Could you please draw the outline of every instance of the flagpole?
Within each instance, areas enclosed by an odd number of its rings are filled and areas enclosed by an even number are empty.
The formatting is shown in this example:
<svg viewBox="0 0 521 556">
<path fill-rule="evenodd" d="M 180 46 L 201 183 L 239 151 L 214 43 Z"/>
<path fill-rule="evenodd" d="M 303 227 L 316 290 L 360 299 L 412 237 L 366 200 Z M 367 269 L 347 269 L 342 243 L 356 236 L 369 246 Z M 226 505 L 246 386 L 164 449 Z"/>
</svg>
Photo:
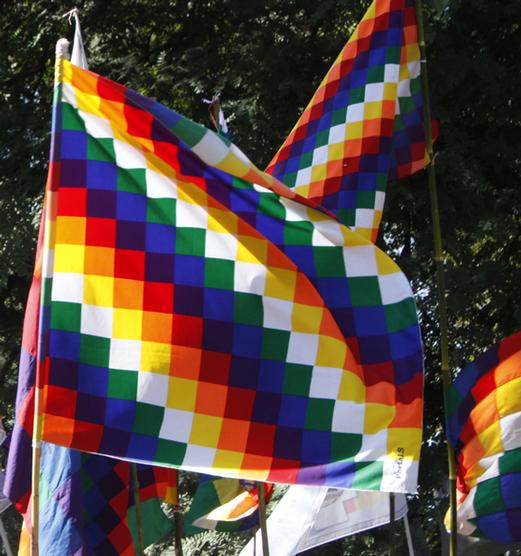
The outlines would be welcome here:
<svg viewBox="0 0 521 556">
<path fill-rule="evenodd" d="M 259 520 L 261 531 L 262 540 L 263 556 L 269 556 L 269 549 L 267 529 L 266 512 L 265 490 L 263 482 L 257 482 L 258 491 L 259 507 Z"/>
<path fill-rule="evenodd" d="M 179 492 L 179 475 L 180 471 L 177 469 L 176 476 L 176 496 L 174 512 L 174 521 L 175 543 L 175 552 L 176 556 L 183 556 L 183 552 L 181 538 L 181 522 L 180 515 Z"/>
<path fill-rule="evenodd" d="M 408 512 L 406 512 L 403 519 L 404 526 L 406 537 L 408 549 L 408 552 L 409 556 L 414 556 L 414 549 L 413 545 L 412 538 L 409 521 L 408 518 Z"/>
<path fill-rule="evenodd" d="M 31 517 L 31 552 L 32 556 L 38 556 L 39 552 L 39 483 L 41 458 L 42 424 L 43 392 L 41 381 L 41 346 L 38 347 L 35 383 L 33 427 L 32 452 L 31 489 L 32 494 Z M 69 58 L 69 40 L 62 38 L 57 41 L 55 56 L 55 69 L 54 84 L 55 88 L 60 85 L 62 78 L 63 59 L 64 60 Z M 42 261 L 42 296 L 43 298 L 45 286 L 44 285 L 45 273 L 48 269 L 51 257 L 49 250 L 44 248 L 44 256 L 47 251 L 46 260 Z M 51 204 L 51 200 L 47 199 L 44 203 L 44 211 L 41 218 L 48 220 L 45 213 L 52 210 Z M 50 237 L 51 231 L 46 225 L 44 242 Z"/>
<path fill-rule="evenodd" d="M 434 245 L 434 258 L 436 267 L 438 306 L 440 333 L 441 367 L 442 374 L 445 411 L 446 416 L 448 393 L 451 382 L 451 377 L 449 363 L 448 328 L 445 276 L 438 198 L 437 192 L 432 134 L 432 120 L 430 108 L 430 96 L 426 57 L 426 47 L 423 20 L 423 7 L 422 0 L 415 0 L 418 32 L 418 38 L 421 60 L 421 76 L 424 105 L 424 121 L 426 149 L 430 161 L 427 167 Z M 450 556 L 457 556 L 457 520 L 456 497 L 456 467 L 454 451 L 448 439 L 447 440 L 449 483 L 450 518 Z"/>
<path fill-rule="evenodd" d="M 133 463 L 132 462 L 131 467 L 133 489 L 136 520 L 137 531 L 138 541 L 138 549 L 140 556 L 144 556 L 143 528 L 142 523 L 141 504 L 139 492 L 139 482 L 137 470 L 137 464 Z"/>
<path fill-rule="evenodd" d="M 394 556 L 395 552 L 394 547 L 395 520 L 395 497 L 394 493 L 390 492 L 389 495 L 389 514 L 390 518 L 389 541 L 389 552 L 390 556 Z"/>
<path fill-rule="evenodd" d="M 7 556 L 13 556 L 13 552 L 12 552 L 4 525 L 2 520 L 0 516 L 0 537 L 2 540 L 3 545 Z"/>
</svg>

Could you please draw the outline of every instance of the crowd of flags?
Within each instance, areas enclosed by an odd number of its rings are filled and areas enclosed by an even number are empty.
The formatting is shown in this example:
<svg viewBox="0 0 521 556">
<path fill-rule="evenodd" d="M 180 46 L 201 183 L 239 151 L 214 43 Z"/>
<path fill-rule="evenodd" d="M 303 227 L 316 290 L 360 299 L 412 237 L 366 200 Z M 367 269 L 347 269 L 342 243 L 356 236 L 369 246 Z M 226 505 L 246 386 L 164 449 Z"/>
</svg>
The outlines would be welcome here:
<svg viewBox="0 0 521 556">
<path fill-rule="evenodd" d="M 41 425 L 43 434 L 40 480 L 41 549 L 55 545 L 64 553 L 134 554 L 137 550 L 136 501 L 144 507 L 146 544 L 154 543 L 173 529 L 161 508 L 162 501 L 178 504 L 176 468 L 204 473 L 186 519 L 185 534 L 194 534 L 202 528 L 235 532 L 258 525 L 259 481 L 266 481 L 266 502 L 275 483 L 293 484 L 278 507 L 282 524 L 294 505 L 309 501 L 309 522 L 288 553 L 313 546 L 311 531 L 334 505 L 361 516 L 382 493 L 350 494 L 345 489 L 408 493 L 416 491 L 422 428 L 423 390 L 423 351 L 413 292 L 399 267 L 375 244 L 383 209 L 387 182 L 421 170 L 427 164 L 415 8 L 410 0 L 375 0 L 322 82 L 307 108 L 264 173 L 231 142 L 217 96 L 209 105 L 218 134 L 124 86 L 63 59 L 55 94 L 50 162 L 33 279 L 24 324 L 15 425 L 10 439 L 5 492 L 25 518 L 19 554 L 29 554 L 32 444 L 36 386 L 42 389 Z M 520 403 L 521 335 L 509 337 L 462 370 L 451 388 L 447 430 L 457 456 L 460 533 L 506 542 L 521 541 Z M 374 523 L 384 523 L 389 516 L 379 516 Z"/>
</svg>

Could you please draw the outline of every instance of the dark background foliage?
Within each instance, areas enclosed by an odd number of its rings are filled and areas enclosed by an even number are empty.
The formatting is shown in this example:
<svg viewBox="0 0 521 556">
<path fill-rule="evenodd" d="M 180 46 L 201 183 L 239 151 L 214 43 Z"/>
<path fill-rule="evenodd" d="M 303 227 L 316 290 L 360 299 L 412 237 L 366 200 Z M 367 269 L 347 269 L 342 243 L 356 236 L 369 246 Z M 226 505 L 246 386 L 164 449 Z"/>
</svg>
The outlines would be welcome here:
<svg viewBox="0 0 521 556">
<path fill-rule="evenodd" d="M 521 255 L 521 3 L 517 0 L 426 0 L 425 11 L 433 108 L 441 124 L 436 163 L 446 261 L 450 331 L 451 365 L 455 372 L 487 346 L 521 328 L 520 277 Z M 262 168 L 278 148 L 367 7 L 368 1 L 346 0 L 120 0 L 109 2 L 86 0 L 78 5 L 91 69 L 153 97 L 201 123 L 209 124 L 207 109 L 201 100 L 220 90 L 234 141 Z M 0 413 L 8 430 L 12 424 L 23 309 L 32 269 L 36 231 L 45 177 L 49 140 L 54 44 L 61 35 L 72 39 L 72 29 L 61 15 L 73 7 L 56 0 L 20 0 L 4 4 L 0 13 L 0 226 Z M 418 554 L 440 552 L 439 520 L 446 506 L 446 458 L 442 422 L 442 398 L 430 212 L 425 172 L 389 186 L 381 243 L 409 276 L 418 298 L 426 355 L 425 426 L 419 493 L 409 501 Z M 308 553 L 312 554 L 383 554 L 387 549 L 390 536 L 386 527 Z M 243 536 L 232 541 L 227 535 L 208 535 L 185 545 L 189 554 L 230 554 L 245 541 Z M 403 536 L 399 525 L 394 539 L 399 553 Z M 181 485 L 190 493 L 194 482 L 188 475 Z M 152 552 L 169 554 L 169 540 Z M 13 536 L 17 525 L 13 510 L 8 525 Z"/>
</svg>

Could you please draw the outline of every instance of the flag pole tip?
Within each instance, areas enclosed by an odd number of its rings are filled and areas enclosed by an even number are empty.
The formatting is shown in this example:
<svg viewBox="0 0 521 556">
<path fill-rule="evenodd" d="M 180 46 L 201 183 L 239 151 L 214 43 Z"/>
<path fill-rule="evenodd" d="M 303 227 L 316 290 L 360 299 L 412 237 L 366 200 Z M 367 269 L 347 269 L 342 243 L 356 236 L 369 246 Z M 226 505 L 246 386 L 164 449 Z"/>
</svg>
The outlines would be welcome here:
<svg viewBox="0 0 521 556">
<path fill-rule="evenodd" d="M 56 57 L 59 58 L 68 58 L 69 51 L 69 47 L 70 43 L 69 42 L 66 38 L 61 38 L 57 41 L 56 46 Z"/>
</svg>

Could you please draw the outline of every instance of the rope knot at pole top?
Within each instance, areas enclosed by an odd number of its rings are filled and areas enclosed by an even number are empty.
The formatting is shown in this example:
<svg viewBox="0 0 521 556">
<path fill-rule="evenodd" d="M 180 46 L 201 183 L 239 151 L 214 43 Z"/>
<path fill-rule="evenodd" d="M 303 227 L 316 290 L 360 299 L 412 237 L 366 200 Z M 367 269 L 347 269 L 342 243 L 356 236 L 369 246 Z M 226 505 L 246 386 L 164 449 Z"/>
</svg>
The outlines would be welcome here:
<svg viewBox="0 0 521 556">
<path fill-rule="evenodd" d="M 72 23 L 73 18 L 77 18 L 78 16 L 79 11 L 77 8 L 73 8 L 73 9 L 66 13 L 62 15 L 62 18 L 68 17 L 68 22 L 70 26 Z"/>
</svg>

